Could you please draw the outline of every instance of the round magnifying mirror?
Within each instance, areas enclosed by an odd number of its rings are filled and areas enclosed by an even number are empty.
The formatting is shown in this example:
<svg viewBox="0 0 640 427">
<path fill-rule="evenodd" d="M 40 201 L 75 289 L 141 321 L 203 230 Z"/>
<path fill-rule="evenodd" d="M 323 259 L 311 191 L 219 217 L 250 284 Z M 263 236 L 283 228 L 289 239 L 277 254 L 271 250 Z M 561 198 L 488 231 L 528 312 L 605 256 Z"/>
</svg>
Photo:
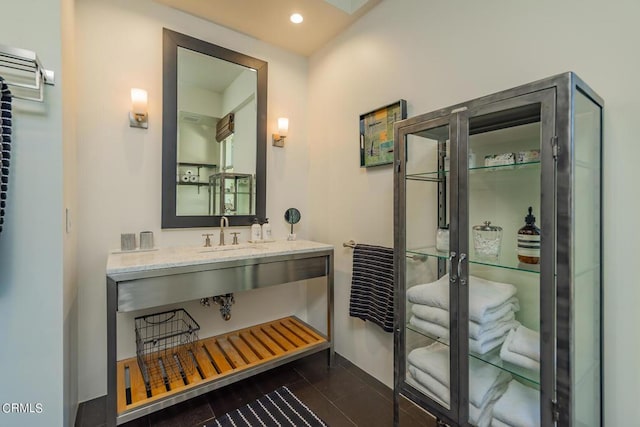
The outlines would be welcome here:
<svg viewBox="0 0 640 427">
<path fill-rule="evenodd" d="M 284 218 L 291 226 L 291 231 L 289 237 L 288 235 L 288 240 L 296 240 L 296 235 L 293 231 L 293 225 L 299 222 L 301 218 L 301 215 L 299 210 L 295 208 L 290 208 L 285 211 Z"/>
</svg>

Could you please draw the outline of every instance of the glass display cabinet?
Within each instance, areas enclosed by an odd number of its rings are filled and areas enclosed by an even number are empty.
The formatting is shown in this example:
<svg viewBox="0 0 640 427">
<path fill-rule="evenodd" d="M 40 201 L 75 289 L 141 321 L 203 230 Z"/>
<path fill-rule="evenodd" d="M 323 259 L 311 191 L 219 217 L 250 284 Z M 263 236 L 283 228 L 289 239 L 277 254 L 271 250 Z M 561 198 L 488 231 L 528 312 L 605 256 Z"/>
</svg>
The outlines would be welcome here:
<svg viewBox="0 0 640 427">
<path fill-rule="evenodd" d="M 602 289 L 601 162 L 603 100 L 573 73 L 566 73 L 395 123 L 395 214 L 394 218 L 396 293 L 394 420 L 398 426 L 400 401 L 405 398 L 434 415 L 440 423 L 455 426 L 602 426 Z"/>
<path fill-rule="evenodd" d="M 255 215 L 254 207 L 255 193 L 254 195 L 253 177 L 251 174 L 247 174 L 228 172 L 215 173 L 209 177 L 209 195 L 210 199 L 209 208 L 209 215 Z"/>
</svg>

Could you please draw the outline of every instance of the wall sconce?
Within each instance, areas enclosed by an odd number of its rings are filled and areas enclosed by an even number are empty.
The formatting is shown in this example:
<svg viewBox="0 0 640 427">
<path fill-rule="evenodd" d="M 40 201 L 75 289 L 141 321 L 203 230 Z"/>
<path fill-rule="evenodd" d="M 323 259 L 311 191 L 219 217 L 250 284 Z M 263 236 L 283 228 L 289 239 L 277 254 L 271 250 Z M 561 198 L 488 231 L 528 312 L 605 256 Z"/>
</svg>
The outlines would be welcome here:
<svg viewBox="0 0 640 427">
<path fill-rule="evenodd" d="M 129 114 L 130 123 L 130 127 L 142 128 L 147 129 L 148 127 L 148 119 L 147 106 L 148 102 L 147 91 L 142 89 L 132 88 L 131 91 L 131 95 L 132 109 Z"/>
<path fill-rule="evenodd" d="M 273 137 L 273 141 L 272 145 L 279 147 L 284 147 L 284 141 L 286 137 L 288 132 L 289 120 L 288 118 L 278 118 L 278 133 L 275 133 L 271 136 Z"/>
</svg>

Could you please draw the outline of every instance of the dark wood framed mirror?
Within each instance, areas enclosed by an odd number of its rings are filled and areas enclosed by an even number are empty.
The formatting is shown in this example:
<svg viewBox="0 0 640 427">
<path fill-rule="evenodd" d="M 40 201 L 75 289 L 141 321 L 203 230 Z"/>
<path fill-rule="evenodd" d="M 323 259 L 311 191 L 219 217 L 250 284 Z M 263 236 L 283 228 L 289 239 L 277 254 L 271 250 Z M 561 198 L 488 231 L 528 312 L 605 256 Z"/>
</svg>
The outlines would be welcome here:
<svg viewBox="0 0 640 427">
<path fill-rule="evenodd" d="M 253 218 L 264 218 L 266 210 L 266 131 L 267 109 L 267 62 L 165 28 L 163 32 L 163 137 L 162 160 L 162 228 L 219 227 L 222 215 L 228 218 L 230 226 L 251 225 Z"/>
</svg>

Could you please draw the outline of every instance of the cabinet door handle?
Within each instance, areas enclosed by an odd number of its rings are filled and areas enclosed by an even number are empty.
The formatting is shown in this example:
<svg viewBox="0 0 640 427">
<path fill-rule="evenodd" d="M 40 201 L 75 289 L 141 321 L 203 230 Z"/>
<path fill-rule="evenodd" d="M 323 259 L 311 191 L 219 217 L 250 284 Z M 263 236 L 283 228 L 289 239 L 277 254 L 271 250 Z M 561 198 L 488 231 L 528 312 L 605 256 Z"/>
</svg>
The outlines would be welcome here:
<svg viewBox="0 0 640 427">
<path fill-rule="evenodd" d="M 450 282 L 453 283 L 456 281 L 456 278 L 453 273 L 453 260 L 456 256 L 456 252 L 455 251 L 451 251 L 448 259 L 449 265 Z"/>
<path fill-rule="evenodd" d="M 466 255 L 465 253 L 461 253 L 459 259 L 457 269 L 457 273 L 460 280 L 461 285 L 466 285 L 466 281 L 462 276 L 462 261 L 466 259 Z"/>
</svg>

